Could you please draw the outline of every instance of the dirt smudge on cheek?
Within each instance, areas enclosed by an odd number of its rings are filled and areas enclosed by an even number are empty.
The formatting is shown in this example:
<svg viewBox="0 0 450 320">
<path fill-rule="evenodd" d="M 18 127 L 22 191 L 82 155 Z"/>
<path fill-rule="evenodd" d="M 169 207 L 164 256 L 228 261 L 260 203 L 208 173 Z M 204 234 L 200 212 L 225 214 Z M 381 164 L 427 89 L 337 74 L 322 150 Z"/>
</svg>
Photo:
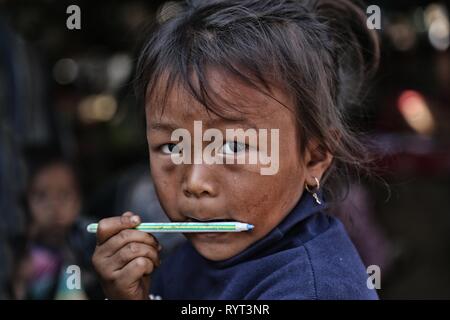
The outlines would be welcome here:
<svg viewBox="0 0 450 320">
<path fill-rule="evenodd" d="M 256 199 L 254 198 L 253 197 L 252 201 L 245 206 L 246 214 L 246 215 L 252 219 L 256 218 L 262 215 L 266 214 L 266 212 L 261 212 L 267 205 L 267 203 L 269 199 L 269 194 L 265 193 Z"/>
</svg>

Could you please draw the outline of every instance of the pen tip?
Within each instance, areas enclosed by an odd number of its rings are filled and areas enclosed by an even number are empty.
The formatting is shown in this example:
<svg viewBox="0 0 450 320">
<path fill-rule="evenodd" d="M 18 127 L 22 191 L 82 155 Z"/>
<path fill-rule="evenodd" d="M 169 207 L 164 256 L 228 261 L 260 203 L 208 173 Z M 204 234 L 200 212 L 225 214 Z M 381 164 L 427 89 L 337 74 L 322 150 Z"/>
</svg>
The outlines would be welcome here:
<svg viewBox="0 0 450 320">
<path fill-rule="evenodd" d="M 254 225 L 250 224 L 249 223 L 247 227 L 249 229 L 247 230 L 251 230 L 254 229 Z"/>
</svg>

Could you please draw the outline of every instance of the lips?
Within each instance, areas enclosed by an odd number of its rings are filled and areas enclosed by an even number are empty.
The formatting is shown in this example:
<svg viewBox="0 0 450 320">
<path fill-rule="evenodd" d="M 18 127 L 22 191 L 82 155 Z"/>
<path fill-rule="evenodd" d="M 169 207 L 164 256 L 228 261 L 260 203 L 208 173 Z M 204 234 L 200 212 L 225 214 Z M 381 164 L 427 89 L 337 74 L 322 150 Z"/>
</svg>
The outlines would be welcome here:
<svg viewBox="0 0 450 320">
<path fill-rule="evenodd" d="M 204 242 L 210 244 L 213 242 L 218 242 L 225 243 L 231 237 L 230 233 L 222 232 L 204 232 L 200 233 L 189 233 L 185 235 L 193 241 L 197 241 Z M 229 222 L 236 221 L 235 219 L 231 219 L 221 216 L 215 217 L 199 215 L 195 215 L 190 212 L 182 215 L 186 218 L 183 222 L 207 223 L 220 222 Z M 202 216 L 201 218 L 198 216 Z"/>
<path fill-rule="evenodd" d="M 234 221 L 233 219 L 215 218 L 205 218 L 199 219 L 201 218 L 196 218 L 189 216 L 188 218 L 187 216 L 186 222 L 229 222 Z"/>
</svg>

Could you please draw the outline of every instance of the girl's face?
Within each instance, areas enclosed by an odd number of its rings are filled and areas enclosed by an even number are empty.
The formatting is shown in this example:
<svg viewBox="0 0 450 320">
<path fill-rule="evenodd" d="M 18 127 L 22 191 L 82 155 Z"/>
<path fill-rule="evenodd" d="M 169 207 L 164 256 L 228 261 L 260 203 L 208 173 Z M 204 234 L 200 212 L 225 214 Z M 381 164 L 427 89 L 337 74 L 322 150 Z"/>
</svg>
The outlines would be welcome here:
<svg viewBox="0 0 450 320">
<path fill-rule="evenodd" d="M 304 157 L 299 153 L 299 141 L 294 113 L 275 100 L 256 90 L 216 72 L 211 74 L 213 90 L 222 97 L 239 105 L 245 113 L 237 112 L 233 115 L 242 120 L 231 121 L 225 120 L 209 112 L 182 89 L 175 89 L 170 93 L 162 114 L 159 107 L 150 107 L 147 99 L 146 115 L 147 123 L 147 137 L 149 146 L 151 172 L 159 199 L 164 210 L 171 220 L 179 222 L 220 219 L 233 220 L 253 224 L 255 228 L 250 232 L 228 233 L 191 233 L 185 234 L 199 253 L 206 258 L 212 260 L 223 260 L 236 255 L 267 234 L 288 214 L 298 201 L 302 194 L 305 181 Z M 180 142 L 171 140 L 171 132 L 178 128 L 187 129 L 194 140 L 194 121 L 202 121 L 203 132 L 210 128 L 219 129 L 226 136 L 225 129 L 269 129 L 279 129 L 279 169 L 275 175 L 261 175 L 260 168 L 268 166 L 260 163 L 254 164 L 174 164 L 169 153 L 172 144 Z M 275 90 L 274 94 L 277 99 L 291 108 L 292 104 L 282 92 Z"/>
<path fill-rule="evenodd" d="M 35 228 L 42 230 L 52 230 L 57 231 L 61 229 L 65 229 L 71 225 L 75 220 L 79 213 L 80 207 L 80 200 L 74 175 L 69 167 L 63 164 L 52 164 L 42 169 L 33 179 L 28 197 L 28 201 Z"/>
</svg>

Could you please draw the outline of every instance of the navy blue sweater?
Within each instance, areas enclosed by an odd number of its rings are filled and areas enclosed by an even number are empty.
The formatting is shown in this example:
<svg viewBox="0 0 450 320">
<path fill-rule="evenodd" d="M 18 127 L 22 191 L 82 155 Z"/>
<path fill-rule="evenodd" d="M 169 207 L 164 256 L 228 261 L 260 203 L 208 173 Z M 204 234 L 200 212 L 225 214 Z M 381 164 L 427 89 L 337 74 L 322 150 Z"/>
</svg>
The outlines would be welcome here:
<svg viewBox="0 0 450 320">
<path fill-rule="evenodd" d="M 304 193 L 299 202 L 283 221 L 267 235 L 236 256 L 222 261 L 211 261 L 201 257 L 188 241 L 168 258 L 163 263 L 153 277 L 151 293 L 160 296 L 164 299 L 378 299 L 376 291 L 367 288 L 367 274 L 360 258 L 342 225 L 337 219 L 324 213 L 325 204 L 317 205 L 309 193 Z"/>
</svg>

